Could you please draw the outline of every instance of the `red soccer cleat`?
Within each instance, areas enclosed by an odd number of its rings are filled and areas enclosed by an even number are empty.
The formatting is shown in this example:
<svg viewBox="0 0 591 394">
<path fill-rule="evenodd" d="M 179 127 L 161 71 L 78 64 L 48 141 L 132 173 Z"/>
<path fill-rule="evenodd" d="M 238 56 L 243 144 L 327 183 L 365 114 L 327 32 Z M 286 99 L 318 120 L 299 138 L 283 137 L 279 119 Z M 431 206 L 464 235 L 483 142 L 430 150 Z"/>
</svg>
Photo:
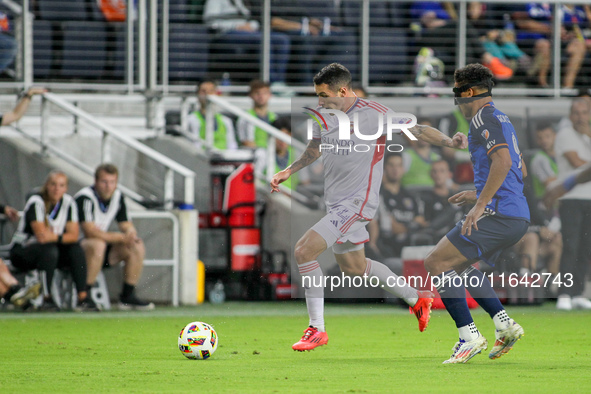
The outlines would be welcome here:
<svg viewBox="0 0 591 394">
<path fill-rule="evenodd" d="M 418 291 L 419 299 L 413 307 L 409 307 L 410 313 L 414 313 L 418 320 L 419 324 L 419 331 L 422 332 L 427 328 L 430 318 L 431 311 L 431 307 L 433 302 L 433 294 L 429 291 Z"/>
<path fill-rule="evenodd" d="M 327 344 L 328 340 L 328 336 L 326 332 L 319 332 L 317 328 L 310 326 L 304 332 L 304 334 L 300 340 L 291 347 L 297 351 L 308 351 L 312 350 L 317 347 Z"/>
</svg>

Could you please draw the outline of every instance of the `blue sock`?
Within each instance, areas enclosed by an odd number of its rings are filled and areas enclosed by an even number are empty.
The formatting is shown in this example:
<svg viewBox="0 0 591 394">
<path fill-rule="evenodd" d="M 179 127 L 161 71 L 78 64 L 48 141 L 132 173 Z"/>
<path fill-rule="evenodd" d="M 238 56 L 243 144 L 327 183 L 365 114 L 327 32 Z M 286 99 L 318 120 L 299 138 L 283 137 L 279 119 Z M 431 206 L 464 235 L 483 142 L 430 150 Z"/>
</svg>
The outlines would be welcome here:
<svg viewBox="0 0 591 394">
<path fill-rule="evenodd" d="M 450 270 L 434 277 L 440 279 L 435 281 L 436 287 L 448 312 L 455 322 L 458 328 L 466 326 L 474 322 L 473 321 L 466 300 L 465 288 L 460 278 L 454 270 Z"/>
<path fill-rule="evenodd" d="M 491 317 L 491 318 L 504 309 L 496 294 L 493 289 L 489 280 L 483 273 L 474 267 L 471 266 L 464 271 L 461 275 L 465 284 L 470 294 L 477 302 Z"/>
</svg>

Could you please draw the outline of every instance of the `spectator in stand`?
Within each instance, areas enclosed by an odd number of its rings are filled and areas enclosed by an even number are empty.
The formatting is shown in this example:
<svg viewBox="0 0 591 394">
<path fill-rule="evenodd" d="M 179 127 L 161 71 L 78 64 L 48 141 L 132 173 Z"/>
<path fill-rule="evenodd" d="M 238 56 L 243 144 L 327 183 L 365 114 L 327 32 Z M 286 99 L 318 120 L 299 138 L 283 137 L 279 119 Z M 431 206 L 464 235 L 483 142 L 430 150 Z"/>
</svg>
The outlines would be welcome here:
<svg viewBox="0 0 591 394">
<path fill-rule="evenodd" d="M 340 11 L 336 2 L 311 0 L 271 0 L 271 26 L 273 30 L 287 34 L 291 41 L 291 53 L 288 68 L 288 80 L 292 82 L 309 84 L 312 79 L 316 70 L 327 64 L 335 62 L 341 63 L 349 69 L 355 80 L 358 73 L 358 39 L 355 34 L 339 27 L 339 19 Z"/>
<path fill-rule="evenodd" d="M 366 98 L 367 96 L 367 94 L 365 90 L 361 84 L 352 84 L 352 89 L 355 94 L 358 98 Z"/>
<path fill-rule="evenodd" d="M 442 157 L 434 151 L 431 144 L 420 139 L 416 141 L 410 141 L 411 149 L 405 149 L 402 154 L 404 168 L 405 172 L 401 182 L 404 187 L 415 186 L 426 186 L 430 187 L 434 185 L 433 180 L 430 175 L 431 167 L 433 162 L 438 160 Z M 427 118 L 418 120 L 418 124 L 431 126 L 432 122 Z"/>
<path fill-rule="evenodd" d="M 532 158 L 530 164 L 533 182 L 534 194 L 537 199 L 542 198 L 548 185 L 558 178 L 558 166 L 556 162 L 555 151 L 556 131 L 551 123 L 543 123 L 537 127 L 536 134 L 536 141 L 539 149 Z"/>
<path fill-rule="evenodd" d="M 457 106 L 456 106 L 452 112 L 441 118 L 438 127 L 438 129 L 448 136 L 452 136 L 459 132 L 460 132 L 467 136 L 469 131 L 469 124 Z M 456 162 L 465 162 L 470 161 L 469 153 L 467 148 L 462 150 L 457 150 L 445 147 L 441 149 L 442 156 L 449 162 L 451 170 L 455 168 Z"/>
<path fill-rule="evenodd" d="M 401 154 L 388 154 L 385 158 L 382 186 L 380 193 L 380 201 L 377 214 L 368 226 L 370 236 L 370 240 L 368 244 L 370 252 L 377 256 L 392 257 L 399 257 L 403 246 L 411 245 L 411 235 L 427 225 L 423 216 L 420 215 L 420 202 L 404 188 L 401 182 L 404 172 L 403 160 Z"/>
<path fill-rule="evenodd" d="M 13 62 L 16 56 L 17 50 L 17 44 L 15 39 L 11 32 L 9 19 L 7 14 L 0 12 L 0 72 L 6 70 Z"/>
<path fill-rule="evenodd" d="M 218 87 L 216 82 L 212 80 L 203 80 L 198 84 L 197 91 L 197 97 L 200 104 L 199 110 L 194 112 L 188 119 L 188 132 L 197 138 L 196 146 L 200 148 L 203 147 L 206 141 L 206 115 L 208 106 L 207 95 L 219 95 Z M 214 121 L 214 125 L 213 148 L 220 150 L 233 150 L 238 148 L 235 136 L 234 127 L 231 119 L 219 113 L 215 113 L 213 117 Z"/>
<path fill-rule="evenodd" d="M 452 182 L 452 174 L 447 161 L 440 159 L 433 162 L 431 166 L 430 175 L 433 181 L 434 185 L 432 189 L 423 192 L 419 195 L 424 207 L 423 213 L 426 223 L 426 228 L 422 230 L 422 233 L 429 235 L 434 242 L 449 232 L 462 217 L 465 212 L 460 207 L 451 204 L 447 199 L 458 192 L 458 186 Z"/>
<path fill-rule="evenodd" d="M 442 60 L 446 66 L 446 74 L 450 76 L 455 64 L 455 54 L 458 26 L 458 17 L 452 2 L 414 1 L 411 7 L 411 17 L 421 23 L 419 46 L 434 48 L 436 56 Z M 480 43 L 478 31 L 469 22 L 466 31 L 466 50 L 467 64 L 480 61 L 492 71 L 494 76 L 499 80 L 510 79 L 513 75 L 513 71 L 502 63 L 499 59 L 484 51 Z M 470 8 L 474 14 L 473 19 L 478 19 L 476 7 Z"/>
<path fill-rule="evenodd" d="M 10 260 L 17 269 L 24 271 L 39 269 L 45 273 L 44 294 L 44 300 L 41 310 L 56 311 L 60 309 L 51 296 L 50 291 L 54 273 L 56 268 L 66 268 L 70 270 L 77 290 L 78 300 L 77 310 L 84 311 L 99 311 L 86 289 L 86 263 L 83 252 L 78 241 L 79 234 L 78 211 L 73 198 L 66 193 L 68 186 L 68 178 L 63 172 L 53 171 L 48 175 L 40 192 L 32 195 L 27 201 L 17 229 L 13 237 L 13 246 L 10 252 Z"/>
<path fill-rule="evenodd" d="M 293 148 L 287 143 L 276 138 L 275 143 L 276 148 L 275 151 L 275 160 L 276 164 L 274 174 L 284 169 L 293 162 L 294 156 Z M 274 121 L 272 125 L 287 135 L 291 136 L 291 121 L 289 117 L 282 117 Z M 286 181 L 281 184 L 283 185 L 291 190 L 296 190 L 299 183 L 299 173 L 295 173 Z"/>
<path fill-rule="evenodd" d="M 5 126 L 17 121 L 22 118 L 27 110 L 30 103 L 34 95 L 39 95 L 44 93 L 47 91 L 45 88 L 35 87 L 30 87 L 27 91 L 23 91 L 21 94 L 18 102 L 14 109 L 3 114 L 0 118 L 0 126 Z"/>
<path fill-rule="evenodd" d="M 205 23 L 219 35 L 217 44 L 240 50 L 250 47 L 256 47 L 258 52 L 262 46 L 263 36 L 260 27 L 260 23 L 256 20 L 251 18 L 251 11 L 247 8 L 242 0 L 206 0 L 203 18 Z M 270 42 L 271 47 L 270 70 L 270 79 L 272 83 L 284 83 L 290 48 L 290 38 L 285 34 L 271 31 Z"/>
<path fill-rule="evenodd" d="M 517 37 L 518 41 L 533 40 L 535 55 L 532 74 L 537 74 L 538 84 L 543 87 L 549 87 L 547 77 L 551 63 L 551 39 L 553 32 L 552 20 L 553 14 L 553 7 L 548 3 L 532 3 L 523 6 L 522 11 L 514 12 L 512 16 L 519 30 Z M 563 53 L 567 54 L 568 58 L 562 81 L 562 87 L 573 88 L 578 73 L 583 62 L 586 50 L 586 45 L 580 34 L 581 29 L 579 23 L 587 23 L 587 14 L 579 7 L 562 5 L 561 9 L 563 17 L 562 24 L 562 29 L 560 33 Z"/>
<path fill-rule="evenodd" d="M 557 308 L 565 310 L 576 309 L 591 309 L 591 301 L 583 296 L 591 251 L 591 242 L 589 242 L 589 230 L 591 226 L 591 183 L 584 183 L 576 186 L 560 199 L 559 212 L 561 220 L 564 224 L 561 228 L 563 244 L 560 266 L 563 280 L 566 275 L 572 275 L 572 286 L 564 285 L 560 288 Z M 574 171 L 587 163 L 591 162 L 591 102 L 586 98 L 577 98 L 572 101 L 570 113 L 571 127 L 567 126 L 559 130 L 556 139 L 556 158 L 560 179 L 564 179 L 572 175 Z"/>
<path fill-rule="evenodd" d="M 558 169 L 555 158 L 554 144 L 556 139 L 556 133 L 551 123 L 543 123 L 536 129 L 536 138 L 539 150 L 532 158 L 528 167 L 532 175 L 531 186 L 527 181 L 524 190 L 530 210 L 530 225 L 527 232 L 519 243 L 514 246 L 521 258 L 522 264 L 520 271 L 521 275 L 533 273 L 538 271 L 538 260 L 540 256 L 546 261 L 545 266 L 552 275 L 558 275 L 562 250 L 562 238 L 560 232 L 560 219 L 554 209 L 546 210 L 542 200 L 547 186 L 557 179 Z"/>
<path fill-rule="evenodd" d="M 255 80 L 250 83 L 249 97 L 253 100 L 253 108 L 247 111 L 250 114 L 269 124 L 273 123 L 277 119 L 277 115 L 268 109 L 268 103 L 272 95 L 269 83 L 259 80 Z M 243 118 L 239 118 L 237 122 L 237 132 L 241 145 L 248 148 L 267 148 L 268 134 L 260 128 L 255 126 Z"/>
</svg>

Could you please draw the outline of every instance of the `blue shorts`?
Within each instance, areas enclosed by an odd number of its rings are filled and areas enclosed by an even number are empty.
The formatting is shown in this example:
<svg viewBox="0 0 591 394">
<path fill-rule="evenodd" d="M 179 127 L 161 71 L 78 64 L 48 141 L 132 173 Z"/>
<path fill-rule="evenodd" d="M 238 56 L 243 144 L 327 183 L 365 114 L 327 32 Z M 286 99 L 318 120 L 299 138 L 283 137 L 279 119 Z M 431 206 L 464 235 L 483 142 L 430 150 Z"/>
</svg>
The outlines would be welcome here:
<svg viewBox="0 0 591 394">
<path fill-rule="evenodd" d="M 469 260 L 483 260 L 493 267 L 496 260 L 503 251 L 516 243 L 524 236 L 528 229 L 529 221 L 522 218 L 516 218 L 494 215 L 487 215 L 477 221 L 478 230 L 472 229 L 471 235 L 462 235 L 461 232 L 464 220 L 459 221 L 453 229 L 448 232 L 446 236 L 453 245 Z"/>
</svg>

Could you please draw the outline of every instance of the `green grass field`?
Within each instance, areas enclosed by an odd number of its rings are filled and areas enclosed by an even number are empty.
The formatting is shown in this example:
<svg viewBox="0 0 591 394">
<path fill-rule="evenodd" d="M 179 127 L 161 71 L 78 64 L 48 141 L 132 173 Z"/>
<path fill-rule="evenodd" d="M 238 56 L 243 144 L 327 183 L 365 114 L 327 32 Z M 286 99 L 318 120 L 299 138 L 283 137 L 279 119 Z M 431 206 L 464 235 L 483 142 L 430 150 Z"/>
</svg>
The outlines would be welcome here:
<svg viewBox="0 0 591 394">
<path fill-rule="evenodd" d="M 434 311 L 428 331 L 419 334 L 415 318 L 397 306 L 377 304 L 327 305 L 326 312 L 330 344 L 308 353 L 293 352 L 290 347 L 302 334 L 307 322 L 305 306 L 300 300 L 280 303 L 230 303 L 178 308 L 160 308 L 152 312 L 114 312 L 95 314 L 46 314 L 0 313 L 1 348 L 0 393 L 49 392 L 227 392 L 493 392 L 579 392 L 591 389 L 591 312 L 557 312 L 551 303 L 543 307 L 509 308 L 507 312 L 524 327 L 526 334 L 510 353 L 497 360 L 489 360 L 487 355 L 478 355 L 466 364 L 442 366 L 441 362 L 449 357 L 458 334 L 446 311 Z M 213 324 L 219 336 L 220 344 L 213 358 L 203 361 L 186 360 L 177 348 L 177 335 L 184 325 L 196 319 Z M 494 341 L 494 326 L 486 314 L 479 310 L 473 313 L 476 323 L 489 342 L 489 351 Z"/>
</svg>

